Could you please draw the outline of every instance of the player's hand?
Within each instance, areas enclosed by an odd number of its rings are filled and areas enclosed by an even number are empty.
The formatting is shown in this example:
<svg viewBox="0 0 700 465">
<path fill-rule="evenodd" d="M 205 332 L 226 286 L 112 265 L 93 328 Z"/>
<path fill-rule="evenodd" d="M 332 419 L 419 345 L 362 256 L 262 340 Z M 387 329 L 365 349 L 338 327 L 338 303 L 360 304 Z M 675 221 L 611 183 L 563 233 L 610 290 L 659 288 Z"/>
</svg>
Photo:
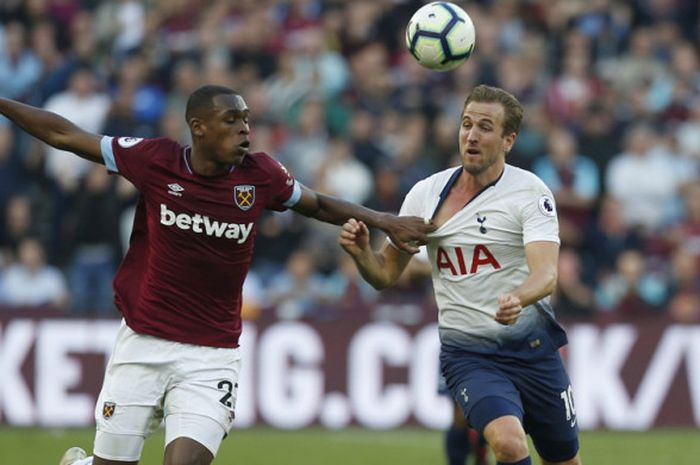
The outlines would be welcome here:
<svg viewBox="0 0 700 465">
<path fill-rule="evenodd" d="M 345 251 L 354 256 L 364 253 L 370 250 L 369 239 L 369 231 L 366 225 L 361 221 L 352 218 L 343 224 L 338 242 Z"/>
<path fill-rule="evenodd" d="M 521 314 L 522 310 L 522 306 L 519 298 L 511 294 L 504 294 L 498 297 L 498 301 L 499 307 L 495 317 L 495 320 L 500 323 L 506 325 L 510 325 L 515 323 Z"/>
<path fill-rule="evenodd" d="M 395 246 L 408 253 L 413 254 L 418 253 L 420 245 L 425 245 L 428 240 L 428 234 L 436 230 L 437 226 L 431 220 L 413 216 L 398 216 L 390 215 L 385 230 Z"/>
</svg>

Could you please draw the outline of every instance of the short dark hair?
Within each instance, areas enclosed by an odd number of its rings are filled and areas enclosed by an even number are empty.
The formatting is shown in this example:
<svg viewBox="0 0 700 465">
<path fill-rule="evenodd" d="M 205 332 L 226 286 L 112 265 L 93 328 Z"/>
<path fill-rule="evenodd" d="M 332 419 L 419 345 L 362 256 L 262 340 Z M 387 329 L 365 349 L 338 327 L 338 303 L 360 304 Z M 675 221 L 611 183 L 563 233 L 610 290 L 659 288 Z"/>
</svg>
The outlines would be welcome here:
<svg viewBox="0 0 700 465">
<path fill-rule="evenodd" d="M 514 133 L 518 134 L 523 116 L 523 107 L 514 95 L 500 88 L 484 85 L 478 85 L 473 89 L 464 102 L 463 111 L 470 102 L 499 103 L 504 107 L 503 135 Z"/>
<path fill-rule="evenodd" d="M 186 106 L 185 118 L 188 123 L 192 117 L 199 116 L 211 109 L 213 102 L 213 98 L 219 95 L 241 95 L 236 91 L 225 86 L 213 85 L 205 85 L 194 91 L 189 97 Z"/>
</svg>

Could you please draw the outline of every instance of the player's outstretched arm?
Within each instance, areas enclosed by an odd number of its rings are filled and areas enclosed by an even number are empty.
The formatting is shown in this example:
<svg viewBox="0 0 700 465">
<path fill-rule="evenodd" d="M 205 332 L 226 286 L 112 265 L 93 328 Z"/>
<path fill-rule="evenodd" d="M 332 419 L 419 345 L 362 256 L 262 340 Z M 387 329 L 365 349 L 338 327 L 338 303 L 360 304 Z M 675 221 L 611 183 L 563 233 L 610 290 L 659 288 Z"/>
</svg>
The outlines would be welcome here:
<svg viewBox="0 0 700 465">
<path fill-rule="evenodd" d="M 528 306 L 551 294 L 555 290 L 557 279 L 557 267 L 559 251 L 559 244 L 555 242 L 541 241 L 534 241 L 525 245 L 525 253 L 529 270 L 529 274 L 522 284 L 508 293 L 501 295 L 498 300 L 499 307 L 495 319 L 502 324 L 512 324 L 516 322 L 524 307 Z"/>
<path fill-rule="evenodd" d="M 84 131 L 68 120 L 54 113 L 8 99 L 0 98 L 0 112 L 29 134 L 58 149 L 69 151 L 91 161 L 103 164 L 100 147 L 101 136 Z"/>
<path fill-rule="evenodd" d="M 359 205 L 316 192 L 302 185 L 302 194 L 300 200 L 292 209 L 306 216 L 330 223 L 340 225 L 349 219 L 354 218 L 368 225 L 383 230 L 401 250 L 411 254 L 418 253 L 418 246 L 426 243 L 428 239 L 427 234 L 437 229 L 431 222 L 426 223 L 422 218 L 414 217 L 401 217 L 386 213 L 378 212 Z"/>
<path fill-rule="evenodd" d="M 363 222 L 350 218 L 342 227 L 338 242 L 345 251 L 353 258 L 360 273 L 364 279 L 376 289 L 383 289 L 394 284 L 408 264 L 412 256 L 395 248 L 387 242 L 379 252 L 371 249 L 369 238 L 369 230 Z"/>
</svg>

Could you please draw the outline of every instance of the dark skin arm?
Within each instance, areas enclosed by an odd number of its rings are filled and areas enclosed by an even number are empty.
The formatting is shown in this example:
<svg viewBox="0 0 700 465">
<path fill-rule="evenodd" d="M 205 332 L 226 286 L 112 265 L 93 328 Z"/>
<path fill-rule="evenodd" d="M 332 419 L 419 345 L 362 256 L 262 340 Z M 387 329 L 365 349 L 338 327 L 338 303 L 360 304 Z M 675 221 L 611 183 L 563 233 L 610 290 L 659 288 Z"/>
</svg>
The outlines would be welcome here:
<svg viewBox="0 0 700 465">
<path fill-rule="evenodd" d="M 427 234 L 437 229 L 431 224 L 425 224 L 421 218 L 413 217 L 398 217 L 390 214 L 377 212 L 373 210 L 312 191 L 303 186 L 301 199 L 292 209 L 302 214 L 322 221 L 340 225 L 350 218 L 356 218 L 371 226 L 384 230 L 399 248 L 410 253 L 416 253 L 418 249 L 417 245 L 427 242 Z M 104 164 L 100 146 L 101 136 L 84 131 L 68 120 L 56 114 L 11 100 L 0 98 L 0 112 L 29 134 L 58 149 L 69 151 L 92 162 Z"/>
<path fill-rule="evenodd" d="M 100 142 L 102 136 L 84 131 L 68 120 L 54 113 L 8 99 L 0 98 L 0 112 L 29 134 L 58 149 L 72 152 L 81 157 L 93 162 L 104 164 L 101 153 Z"/>
<path fill-rule="evenodd" d="M 333 224 L 341 225 L 351 218 L 355 218 L 367 225 L 381 229 L 390 237 L 394 244 L 402 250 L 411 254 L 418 252 L 418 245 L 427 243 L 427 234 L 435 230 L 436 226 L 431 223 L 426 224 L 422 218 L 414 217 L 401 217 L 386 213 L 379 212 L 348 202 L 316 192 L 302 185 L 302 195 L 299 201 L 292 209 L 302 215 Z"/>
</svg>

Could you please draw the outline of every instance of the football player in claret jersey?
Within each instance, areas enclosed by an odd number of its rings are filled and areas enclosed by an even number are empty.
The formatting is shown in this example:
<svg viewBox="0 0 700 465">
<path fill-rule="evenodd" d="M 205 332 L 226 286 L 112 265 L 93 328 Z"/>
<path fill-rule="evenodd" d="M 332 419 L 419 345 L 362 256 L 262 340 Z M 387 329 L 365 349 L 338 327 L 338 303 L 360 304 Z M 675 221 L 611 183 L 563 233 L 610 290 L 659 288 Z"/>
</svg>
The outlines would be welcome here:
<svg viewBox="0 0 700 465">
<path fill-rule="evenodd" d="M 499 464 L 531 465 L 526 433 L 530 435 L 543 464 L 580 465 L 577 424 L 571 386 L 558 351 L 566 342 L 566 335 L 556 320 L 548 299 L 556 284 L 559 243 L 557 217 L 552 194 L 542 181 L 531 173 L 506 164 L 505 158 L 515 142 L 524 110 L 516 98 L 501 89 L 477 85 L 466 99 L 461 118 L 459 144 L 462 166 L 445 170 L 418 182 L 406 195 L 400 214 L 422 216 L 432 220 L 438 228 L 430 237 L 427 246 L 439 314 L 438 325 L 441 344 L 441 370 L 452 396 L 461 407 L 469 424 L 483 434 L 493 451 Z M 412 257 L 388 242 L 378 251 L 371 250 L 368 229 L 362 220 L 350 219 L 343 227 L 338 241 L 353 258 L 364 278 L 377 289 L 393 285 Z"/>
<path fill-rule="evenodd" d="M 205 465 L 212 461 L 234 418 L 240 360 L 238 342 L 241 331 L 241 289 L 252 258 L 256 220 L 264 209 L 283 210 L 288 208 L 310 217 L 339 225 L 352 217 L 382 229 L 409 254 L 436 228 L 417 217 L 400 217 L 375 211 L 314 192 L 297 182 L 283 166 L 265 153 L 249 153 L 249 110 L 242 96 L 226 87 L 204 86 L 190 95 L 185 115 L 192 134 L 193 146 L 182 146 L 173 140 L 101 136 L 85 132 L 58 115 L 6 99 L 0 99 L 0 112 L 27 132 L 53 146 L 105 165 L 109 171 L 129 179 L 140 192 L 129 249 L 114 279 L 115 303 L 124 317 L 95 410 L 97 427 L 93 458 L 77 447 L 68 450 L 60 465 L 110 465 L 138 463 L 145 438 L 165 419 L 166 442 L 164 464 Z"/>
</svg>

